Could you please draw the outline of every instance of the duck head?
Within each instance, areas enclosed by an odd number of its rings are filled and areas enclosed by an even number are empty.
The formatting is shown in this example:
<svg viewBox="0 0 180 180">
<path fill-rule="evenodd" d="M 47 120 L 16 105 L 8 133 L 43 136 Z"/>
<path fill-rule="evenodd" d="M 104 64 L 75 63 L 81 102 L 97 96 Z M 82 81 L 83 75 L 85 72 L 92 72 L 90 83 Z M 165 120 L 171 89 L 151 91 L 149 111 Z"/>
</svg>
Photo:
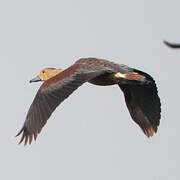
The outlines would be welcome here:
<svg viewBox="0 0 180 180">
<path fill-rule="evenodd" d="M 32 82 L 45 81 L 55 76 L 61 72 L 63 71 L 63 69 L 49 68 L 44 68 L 44 69 L 40 71 L 39 75 L 34 78 L 30 80 L 30 84 Z"/>
</svg>

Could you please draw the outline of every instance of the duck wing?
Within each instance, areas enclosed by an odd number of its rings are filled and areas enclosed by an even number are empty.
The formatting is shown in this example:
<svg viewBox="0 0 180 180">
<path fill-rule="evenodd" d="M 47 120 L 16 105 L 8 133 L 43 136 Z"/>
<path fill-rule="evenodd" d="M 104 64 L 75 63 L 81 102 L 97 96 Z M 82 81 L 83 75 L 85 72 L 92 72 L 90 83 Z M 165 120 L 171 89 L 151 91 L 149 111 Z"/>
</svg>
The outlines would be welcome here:
<svg viewBox="0 0 180 180">
<path fill-rule="evenodd" d="M 75 63 L 75 64 L 71 66 L 57 75 L 44 82 L 39 89 L 33 101 L 27 114 L 26 119 L 22 128 L 16 136 L 19 136 L 22 132 L 22 136 L 21 139 L 19 143 L 22 143 L 24 139 L 24 145 L 25 145 L 29 142 L 30 145 L 34 137 L 35 141 L 38 134 L 46 123 L 49 118 L 58 105 L 62 102 L 80 86 L 84 83 L 95 77 L 107 72 L 111 73 L 115 71 L 111 68 L 105 67 L 102 65 L 95 65 L 97 64 L 92 65 Z"/>
<path fill-rule="evenodd" d="M 155 82 L 151 76 L 141 71 L 134 69 L 134 72 L 138 72 L 137 73 L 146 77 L 146 80 L 150 81 L 150 83 L 140 84 L 131 83 L 127 84 L 119 84 L 119 86 L 123 92 L 125 97 L 125 101 L 129 111 L 132 118 L 140 127 L 143 131 L 147 137 L 149 137 L 153 136 L 153 134 L 157 132 L 157 129 L 159 125 L 160 121 L 161 106 L 160 99 L 158 95 L 157 88 Z"/>
</svg>

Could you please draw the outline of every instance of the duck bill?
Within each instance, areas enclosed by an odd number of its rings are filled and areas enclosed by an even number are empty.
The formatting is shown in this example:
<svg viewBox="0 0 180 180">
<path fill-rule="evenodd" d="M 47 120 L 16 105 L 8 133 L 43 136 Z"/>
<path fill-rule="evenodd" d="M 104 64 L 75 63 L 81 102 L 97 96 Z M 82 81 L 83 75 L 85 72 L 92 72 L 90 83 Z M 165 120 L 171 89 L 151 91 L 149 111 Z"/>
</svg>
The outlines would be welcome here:
<svg viewBox="0 0 180 180">
<path fill-rule="evenodd" d="M 35 82 L 42 81 L 39 76 L 36 76 L 36 77 L 32 79 L 29 81 L 30 83 Z"/>
</svg>

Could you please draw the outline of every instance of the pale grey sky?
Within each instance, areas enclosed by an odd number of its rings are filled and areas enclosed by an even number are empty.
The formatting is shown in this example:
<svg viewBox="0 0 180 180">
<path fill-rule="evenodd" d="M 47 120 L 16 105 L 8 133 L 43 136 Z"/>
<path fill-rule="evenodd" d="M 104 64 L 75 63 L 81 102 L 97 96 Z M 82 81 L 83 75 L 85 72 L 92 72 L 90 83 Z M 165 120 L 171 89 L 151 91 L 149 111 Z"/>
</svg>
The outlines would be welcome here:
<svg viewBox="0 0 180 180">
<path fill-rule="evenodd" d="M 149 1 L 139 0 L 134 1 L 130 0 L 121 1 L 115 0 L 108 1 L 100 0 L 73 0 L 30 0 L 0 0 L 0 31 L 1 93 L 0 97 L 1 115 L 1 122 L 0 133 L 1 139 L 0 172 L 0 179 L 37 180 L 61 179 L 66 180 L 117 180 L 121 179 L 126 180 L 134 179 L 141 180 L 179 180 L 180 155 L 179 128 L 180 124 L 179 115 L 179 94 L 180 90 L 179 79 L 180 51 L 169 49 L 162 43 L 163 39 L 180 42 L 180 0 L 153 0 Z M 41 68 L 48 67 L 66 68 L 79 58 L 89 56 L 104 58 L 142 70 L 152 75 L 157 83 L 162 105 L 162 117 L 158 132 L 153 138 L 148 139 L 131 119 L 125 104 L 123 95 L 118 87 L 101 87 L 85 84 L 59 106 L 43 129 L 36 142 L 29 146 L 17 145 L 20 138 L 13 138 L 23 124 L 28 109 L 41 83 L 29 84 L 29 80 L 40 72 Z"/>
</svg>

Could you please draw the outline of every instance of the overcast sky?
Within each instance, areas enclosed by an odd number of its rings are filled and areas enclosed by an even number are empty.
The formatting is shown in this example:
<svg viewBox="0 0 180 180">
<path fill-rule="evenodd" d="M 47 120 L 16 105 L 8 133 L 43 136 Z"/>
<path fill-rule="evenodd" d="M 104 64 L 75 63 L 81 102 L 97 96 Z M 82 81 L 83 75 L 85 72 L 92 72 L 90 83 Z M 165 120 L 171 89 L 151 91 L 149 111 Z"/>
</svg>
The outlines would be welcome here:
<svg viewBox="0 0 180 180">
<path fill-rule="evenodd" d="M 10 180 L 14 179 L 23 180 L 60 180 L 117 180 L 121 179 L 126 180 L 134 179 L 141 180 L 180 180 L 180 163 L 180 127 L 179 110 L 180 88 L 179 81 L 180 51 L 170 49 L 162 43 L 163 39 L 180 42 L 180 0 L 153 0 L 149 1 L 139 0 L 134 1 L 130 0 L 113 0 L 109 1 L 99 0 L 50 0 L 0 0 L 0 32 L 1 92 L 0 96 L 1 116 L 0 134 L 1 138 L 0 155 L 0 179 Z M 79 58 L 90 56 L 104 58 L 145 71 L 152 75 L 156 81 L 161 99 L 162 107 L 162 117 L 158 132 L 149 140 L 131 119 L 125 104 L 123 94 L 117 86 L 107 87 L 101 87 L 85 84 L 74 93 L 56 109 L 36 141 L 29 146 L 18 145 L 19 139 L 14 137 L 23 124 L 28 109 L 41 83 L 29 84 L 29 80 L 37 75 L 42 68 L 49 67 L 66 68 Z"/>
</svg>

